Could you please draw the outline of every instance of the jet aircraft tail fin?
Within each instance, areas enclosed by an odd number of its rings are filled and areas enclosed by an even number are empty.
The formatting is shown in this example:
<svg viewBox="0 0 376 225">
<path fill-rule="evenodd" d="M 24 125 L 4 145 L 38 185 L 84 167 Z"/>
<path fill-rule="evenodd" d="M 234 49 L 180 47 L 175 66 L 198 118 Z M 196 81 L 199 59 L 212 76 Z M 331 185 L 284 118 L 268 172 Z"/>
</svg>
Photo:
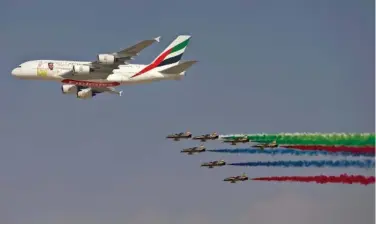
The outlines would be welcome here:
<svg viewBox="0 0 376 225">
<path fill-rule="evenodd" d="M 178 64 L 182 57 L 188 45 L 191 38 L 191 36 L 189 35 L 179 35 L 175 40 L 171 42 L 169 46 L 161 53 L 157 56 L 151 64 L 155 64 L 158 70 L 163 70 L 169 68 Z"/>
<path fill-rule="evenodd" d="M 154 61 L 140 71 L 131 77 L 136 77 L 151 70 L 154 70 L 168 74 L 170 74 L 175 71 L 179 71 L 183 72 L 194 63 L 189 64 L 188 62 L 180 64 L 179 63 L 189 43 L 191 36 L 189 35 L 179 35 L 175 40 L 171 42 L 169 46 L 153 60 Z M 176 66 L 181 66 L 174 69 L 176 70 L 168 71 L 167 69 L 175 67 Z"/>
<path fill-rule="evenodd" d="M 192 61 L 187 61 L 180 63 L 179 64 L 168 68 L 161 71 L 158 71 L 164 74 L 179 74 L 186 71 L 189 68 L 194 64 L 198 62 L 194 60 L 190 60 Z"/>
</svg>

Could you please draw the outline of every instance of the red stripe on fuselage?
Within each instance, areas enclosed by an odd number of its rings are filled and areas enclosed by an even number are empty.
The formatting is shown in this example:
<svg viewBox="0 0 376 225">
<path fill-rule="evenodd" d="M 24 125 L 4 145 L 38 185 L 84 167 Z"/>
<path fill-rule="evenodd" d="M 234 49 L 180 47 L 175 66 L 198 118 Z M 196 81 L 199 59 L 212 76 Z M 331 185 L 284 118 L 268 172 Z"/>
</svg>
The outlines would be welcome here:
<svg viewBox="0 0 376 225">
<path fill-rule="evenodd" d="M 64 79 L 63 81 L 62 79 L 62 83 L 69 84 L 74 84 L 79 86 L 92 87 L 111 87 L 118 86 L 121 84 L 118 82 L 100 82 L 82 81 L 68 79 Z"/>
<path fill-rule="evenodd" d="M 146 67 L 131 77 L 132 78 L 138 76 L 151 70 L 158 66 L 165 58 L 169 53 L 170 55 L 170 53 L 172 49 L 172 48 L 168 50 L 161 55 L 151 64 L 150 64 Z"/>
</svg>

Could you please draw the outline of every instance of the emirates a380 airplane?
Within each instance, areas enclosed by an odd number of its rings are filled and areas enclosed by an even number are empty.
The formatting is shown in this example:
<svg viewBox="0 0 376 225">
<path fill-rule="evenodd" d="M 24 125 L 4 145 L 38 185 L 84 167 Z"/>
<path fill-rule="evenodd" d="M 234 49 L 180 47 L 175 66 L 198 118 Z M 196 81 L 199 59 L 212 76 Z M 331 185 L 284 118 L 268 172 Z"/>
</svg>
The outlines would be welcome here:
<svg viewBox="0 0 376 225">
<path fill-rule="evenodd" d="M 12 70 L 12 75 L 18 78 L 28 80 L 42 80 L 57 81 L 63 83 L 61 89 L 63 94 L 76 94 L 77 98 L 86 99 L 90 99 L 99 93 L 107 92 L 121 96 L 122 91 L 115 90 L 115 86 L 134 84 L 146 83 L 163 80 L 181 80 L 185 75 L 187 69 L 198 61 L 190 61 L 180 62 L 182 56 L 190 40 L 191 36 L 187 35 L 179 35 L 150 65 L 136 64 L 130 64 L 131 60 L 147 47 L 160 40 L 160 37 L 150 40 L 144 40 L 128 48 L 115 53 L 99 54 L 96 61 L 91 62 L 81 61 L 45 60 L 36 60 L 24 62 L 16 68 Z"/>
</svg>

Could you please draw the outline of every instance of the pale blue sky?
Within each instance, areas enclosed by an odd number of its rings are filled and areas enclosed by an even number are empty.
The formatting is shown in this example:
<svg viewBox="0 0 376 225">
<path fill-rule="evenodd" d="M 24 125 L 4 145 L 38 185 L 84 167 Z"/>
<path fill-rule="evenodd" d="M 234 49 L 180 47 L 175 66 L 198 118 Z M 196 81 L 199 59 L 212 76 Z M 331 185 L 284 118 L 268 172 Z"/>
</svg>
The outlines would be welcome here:
<svg viewBox="0 0 376 225">
<path fill-rule="evenodd" d="M 147 1 L 56 1 L 0 0 L 0 103 L 0 129 L 2 146 L 0 161 L 0 223 L 11 223 L 244 223 L 374 223 L 374 186 L 301 184 L 250 182 L 234 185 L 222 182 L 223 178 L 245 172 L 250 176 L 339 174 L 347 172 L 371 175 L 375 172 L 356 169 L 336 169 L 252 168 L 230 167 L 208 170 L 198 167 L 203 161 L 222 159 L 232 162 L 253 160 L 300 159 L 290 156 L 223 155 L 210 153 L 189 157 L 179 153 L 182 148 L 195 146 L 197 142 L 188 141 L 173 143 L 165 140 L 165 134 L 189 130 L 195 134 L 217 131 L 222 134 L 232 133 L 281 132 L 374 132 L 374 61 L 374 0 L 315 0 L 175 1 L 171 0 Z M 120 88 L 125 91 L 122 97 L 103 94 L 90 101 L 79 100 L 72 96 L 62 95 L 59 83 L 24 81 L 11 78 L 10 69 L 27 60 L 42 59 L 94 60 L 98 53 L 118 50 L 144 39 L 162 36 L 161 42 L 148 48 L 138 56 L 134 63 L 150 63 L 179 33 L 193 36 L 183 59 L 200 61 L 190 69 L 185 80 L 179 82 L 171 81 Z M 216 142 L 207 143 L 208 148 L 226 146 Z"/>
</svg>

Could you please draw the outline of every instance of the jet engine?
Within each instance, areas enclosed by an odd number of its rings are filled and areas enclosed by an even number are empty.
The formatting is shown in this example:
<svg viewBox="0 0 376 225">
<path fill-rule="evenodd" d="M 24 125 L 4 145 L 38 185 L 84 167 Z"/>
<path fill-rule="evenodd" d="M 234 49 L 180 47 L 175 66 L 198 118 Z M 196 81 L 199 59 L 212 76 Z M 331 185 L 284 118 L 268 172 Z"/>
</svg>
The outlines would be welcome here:
<svg viewBox="0 0 376 225">
<path fill-rule="evenodd" d="M 72 94 L 77 92 L 77 86 L 69 84 L 65 84 L 61 86 L 62 93 L 65 94 Z"/>
<path fill-rule="evenodd" d="M 99 54 L 97 58 L 98 58 L 98 61 L 102 64 L 111 65 L 115 63 L 116 61 L 116 59 L 114 55 L 106 54 Z"/>
<path fill-rule="evenodd" d="M 91 67 L 90 69 L 90 66 L 86 65 L 74 65 L 73 68 L 73 74 L 88 74 L 94 71 Z"/>
<path fill-rule="evenodd" d="M 78 92 L 77 93 L 77 98 L 84 99 L 90 99 L 96 95 L 96 93 L 91 90 L 93 89 L 89 88 L 87 88 L 82 90 Z"/>
</svg>

